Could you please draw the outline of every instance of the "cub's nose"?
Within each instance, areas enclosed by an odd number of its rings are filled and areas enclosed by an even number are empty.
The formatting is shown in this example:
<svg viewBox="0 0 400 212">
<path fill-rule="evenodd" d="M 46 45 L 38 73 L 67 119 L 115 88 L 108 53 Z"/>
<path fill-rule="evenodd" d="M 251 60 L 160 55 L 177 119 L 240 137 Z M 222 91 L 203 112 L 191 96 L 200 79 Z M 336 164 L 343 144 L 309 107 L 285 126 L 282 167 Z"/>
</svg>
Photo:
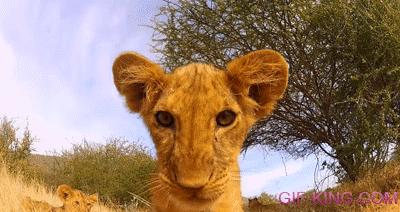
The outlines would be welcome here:
<svg viewBox="0 0 400 212">
<path fill-rule="evenodd" d="M 171 171 L 172 171 L 172 175 L 176 183 L 183 188 L 196 189 L 200 189 L 204 187 L 208 182 L 210 179 L 212 175 L 212 167 L 208 166 L 201 166 L 194 164 L 185 164 L 185 162 L 181 161 L 181 163 L 174 166 L 173 167 Z"/>
</svg>

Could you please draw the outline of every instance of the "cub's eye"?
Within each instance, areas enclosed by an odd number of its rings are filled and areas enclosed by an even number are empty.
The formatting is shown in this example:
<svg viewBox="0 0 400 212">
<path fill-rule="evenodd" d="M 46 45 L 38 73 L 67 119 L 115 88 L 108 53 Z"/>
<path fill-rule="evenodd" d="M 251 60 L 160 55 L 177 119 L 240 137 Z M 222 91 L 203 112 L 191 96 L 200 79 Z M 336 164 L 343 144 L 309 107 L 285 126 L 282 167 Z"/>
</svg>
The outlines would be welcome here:
<svg viewBox="0 0 400 212">
<path fill-rule="evenodd" d="M 174 123 L 174 119 L 171 113 L 164 111 L 158 111 L 155 116 L 157 121 L 161 126 L 166 127 L 171 127 Z"/>
<path fill-rule="evenodd" d="M 78 202 L 80 201 L 76 201 L 74 202 L 76 206 L 77 204 L 79 206 L 80 203 Z"/>
<path fill-rule="evenodd" d="M 220 126 L 225 127 L 232 124 L 234 121 L 236 117 L 236 115 L 233 111 L 229 110 L 224 110 L 217 115 L 216 120 L 217 124 Z"/>
</svg>

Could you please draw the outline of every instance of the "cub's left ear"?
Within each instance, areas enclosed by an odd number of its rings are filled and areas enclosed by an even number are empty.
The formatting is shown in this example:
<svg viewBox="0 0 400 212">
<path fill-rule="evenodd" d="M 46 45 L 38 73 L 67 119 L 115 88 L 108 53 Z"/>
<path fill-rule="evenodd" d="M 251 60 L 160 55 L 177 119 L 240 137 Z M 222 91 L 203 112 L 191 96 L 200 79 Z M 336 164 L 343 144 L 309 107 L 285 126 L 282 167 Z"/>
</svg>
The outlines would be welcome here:
<svg viewBox="0 0 400 212">
<path fill-rule="evenodd" d="M 116 58 L 113 65 L 113 73 L 115 86 L 121 95 L 125 96 L 125 98 L 127 105 L 132 112 L 141 112 L 151 108 L 151 104 L 156 100 L 159 93 L 160 93 L 165 82 L 165 74 L 161 67 L 137 53 L 133 52 L 125 52 Z"/>
<path fill-rule="evenodd" d="M 246 102 L 254 107 L 255 114 L 257 119 L 270 115 L 278 100 L 281 99 L 287 86 L 288 80 L 288 65 L 283 56 L 278 52 L 271 50 L 258 50 L 233 60 L 227 65 L 227 72 L 230 85 L 234 92 L 245 97 L 244 103 Z"/>
</svg>

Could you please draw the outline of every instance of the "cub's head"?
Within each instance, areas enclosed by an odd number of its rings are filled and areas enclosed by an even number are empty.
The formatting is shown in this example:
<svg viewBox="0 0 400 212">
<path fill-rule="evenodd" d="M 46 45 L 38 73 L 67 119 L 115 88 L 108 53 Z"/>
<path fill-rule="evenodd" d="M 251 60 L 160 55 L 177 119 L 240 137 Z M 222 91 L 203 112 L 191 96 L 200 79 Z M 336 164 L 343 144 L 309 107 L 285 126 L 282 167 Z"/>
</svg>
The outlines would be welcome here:
<svg viewBox="0 0 400 212">
<path fill-rule="evenodd" d="M 57 189 L 57 193 L 58 197 L 62 200 L 63 204 L 63 207 L 65 211 L 76 212 L 90 212 L 90 211 L 94 204 L 98 201 L 98 197 L 97 194 L 87 195 L 82 192 L 82 191 L 74 189 L 67 185 L 60 185 Z"/>
<path fill-rule="evenodd" d="M 280 54 L 271 50 L 260 50 L 235 59 L 228 64 L 225 70 L 220 70 L 211 65 L 195 63 L 180 67 L 166 74 L 161 67 L 136 53 L 128 52 L 121 55 L 116 59 L 113 66 L 114 82 L 120 94 L 124 96 L 128 107 L 131 111 L 140 113 L 151 133 L 157 152 L 159 171 L 159 178 L 163 185 L 168 187 L 172 197 L 178 199 L 205 202 L 216 200 L 219 196 L 225 192 L 227 183 L 236 178 L 237 172 L 237 158 L 248 130 L 255 121 L 270 114 L 276 103 L 282 96 L 287 85 L 288 75 L 288 65 Z"/>
</svg>

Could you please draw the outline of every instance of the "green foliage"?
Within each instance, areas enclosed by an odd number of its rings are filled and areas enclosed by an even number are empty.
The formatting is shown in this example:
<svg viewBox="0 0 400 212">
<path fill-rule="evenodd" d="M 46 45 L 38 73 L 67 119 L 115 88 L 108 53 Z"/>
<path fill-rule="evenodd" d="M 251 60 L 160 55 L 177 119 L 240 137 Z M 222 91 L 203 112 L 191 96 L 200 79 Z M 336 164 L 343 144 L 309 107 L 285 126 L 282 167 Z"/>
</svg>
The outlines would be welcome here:
<svg viewBox="0 0 400 212">
<path fill-rule="evenodd" d="M 32 150 L 32 145 L 35 139 L 31 134 L 30 130 L 26 127 L 23 133 L 22 137 L 18 137 L 18 128 L 14 126 L 13 121 L 3 117 L 0 121 L 0 156 L 3 161 L 7 166 L 10 172 L 14 173 L 21 172 L 27 176 L 33 174 L 32 170 L 29 167 L 28 160 L 31 154 Z"/>
<path fill-rule="evenodd" d="M 66 150 L 61 153 L 60 157 L 54 158 L 53 165 L 54 171 L 43 176 L 45 182 L 54 186 L 65 183 L 90 193 L 98 192 L 103 200 L 110 201 L 121 204 L 131 204 L 133 198 L 132 193 L 145 199 L 149 199 L 148 187 L 146 187 L 150 179 L 151 175 L 155 170 L 156 166 L 154 159 L 145 148 L 137 143 L 117 138 L 113 138 L 108 140 L 106 144 L 101 144 L 89 143 L 85 141 L 81 144 L 74 145 L 72 150 Z"/>
<path fill-rule="evenodd" d="M 257 196 L 257 200 L 263 205 L 278 204 L 279 204 L 279 202 L 276 197 L 270 194 L 263 192 L 262 192 L 258 198 Z"/>
<path fill-rule="evenodd" d="M 232 58 L 257 49 L 272 48 L 284 54 L 290 65 L 290 76 L 287 94 L 271 117 L 259 122 L 249 133 L 244 149 L 257 144 L 266 146 L 273 149 L 285 151 L 294 157 L 305 157 L 311 154 L 323 154 L 334 159 L 333 162 L 324 162 L 323 167 L 330 169 L 341 180 L 355 180 L 368 170 L 379 170 L 390 157 L 393 147 L 399 148 L 400 128 L 400 1 L 396 0 L 383 1 L 379 0 L 314 0 L 310 1 L 300 0 L 254 1 L 187 0 L 167 1 L 154 21 L 154 50 L 161 54 L 161 61 L 169 70 L 192 61 L 212 63 L 222 69 Z"/>
</svg>

